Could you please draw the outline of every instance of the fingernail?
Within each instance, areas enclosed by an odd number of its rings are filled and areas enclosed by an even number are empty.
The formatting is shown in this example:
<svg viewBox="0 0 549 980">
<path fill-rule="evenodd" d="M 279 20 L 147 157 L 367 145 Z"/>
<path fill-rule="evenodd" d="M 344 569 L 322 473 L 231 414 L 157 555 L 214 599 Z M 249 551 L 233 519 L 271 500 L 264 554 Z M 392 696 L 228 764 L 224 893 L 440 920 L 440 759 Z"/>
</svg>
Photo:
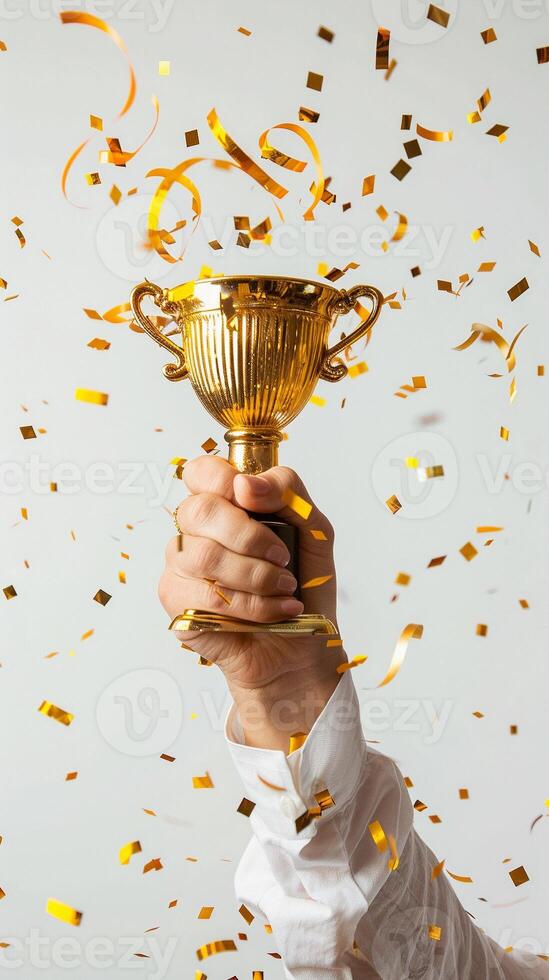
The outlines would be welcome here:
<svg viewBox="0 0 549 980">
<path fill-rule="evenodd" d="M 265 554 L 265 559 L 277 565 L 286 566 L 290 560 L 290 556 L 288 550 L 280 546 L 274 545 L 269 547 Z"/>
<path fill-rule="evenodd" d="M 249 488 L 255 495 L 265 495 L 269 493 L 271 489 L 271 486 L 268 480 L 260 476 L 255 476 L 244 474 L 246 480 Z"/>
<path fill-rule="evenodd" d="M 297 580 L 291 572 L 287 571 L 280 574 L 277 585 L 278 590 L 282 592 L 293 593 L 297 586 Z"/>
<path fill-rule="evenodd" d="M 281 600 L 280 607 L 283 612 L 288 614 L 292 616 L 296 616 L 302 613 L 304 608 L 303 603 L 298 600 L 294 598 L 286 599 Z"/>
</svg>

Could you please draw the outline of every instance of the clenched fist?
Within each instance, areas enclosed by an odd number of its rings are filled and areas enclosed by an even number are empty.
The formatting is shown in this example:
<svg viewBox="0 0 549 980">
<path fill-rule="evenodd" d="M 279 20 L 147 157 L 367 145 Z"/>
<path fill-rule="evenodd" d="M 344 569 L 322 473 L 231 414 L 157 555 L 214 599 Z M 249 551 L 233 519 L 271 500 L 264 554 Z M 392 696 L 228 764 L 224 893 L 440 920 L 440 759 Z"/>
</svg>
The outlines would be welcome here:
<svg viewBox="0 0 549 980">
<path fill-rule="evenodd" d="M 288 619 L 305 611 L 321 612 L 336 624 L 336 581 L 333 554 L 334 531 L 326 517 L 314 506 L 306 521 L 285 505 L 283 499 L 288 488 L 311 503 L 310 497 L 297 474 L 286 467 L 275 467 L 258 476 L 241 475 L 224 459 L 205 456 L 186 463 L 183 476 L 190 495 L 177 507 L 177 519 L 183 533 L 181 550 L 176 536 L 167 544 L 166 567 L 159 585 L 159 597 L 171 618 L 189 608 L 218 612 L 259 623 Z M 287 749 L 288 732 L 309 729 L 339 680 L 335 667 L 346 658 L 341 647 L 327 648 L 326 636 L 284 636 L 267 633 L 179 633 L 184 642 L 223 670 L 236 703 L 248 743 Z M 303 590 L 303 603 L 292 596 L 298 583 L 287 568 L 289 552 L 273 531 L 247 515 L 246 511 L 274 514 L 299 528 L 299 563 L 301 583 L 331 575 L 326 584 Z M 322 531 L 322 535 L 312 536 L 311 530 Z"/>
</svg>

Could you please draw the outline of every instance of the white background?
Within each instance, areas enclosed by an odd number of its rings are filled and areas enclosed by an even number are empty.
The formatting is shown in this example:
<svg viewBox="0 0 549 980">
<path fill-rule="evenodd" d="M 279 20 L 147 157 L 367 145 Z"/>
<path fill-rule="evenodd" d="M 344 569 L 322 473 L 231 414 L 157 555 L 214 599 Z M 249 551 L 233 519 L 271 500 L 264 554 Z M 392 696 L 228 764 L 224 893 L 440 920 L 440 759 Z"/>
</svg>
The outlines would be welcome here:
<svg viewBox="0 0 549 980">
<path fill-rule="evenodd" d="M 326 407 L 310 406 L 291 427 L 283 461 L 297 468 L 336 527 L 341 626 L 349 656 L 365 652 L 370 659 L 355 672 L 367 735 L 398 761 L 428 809 L 417 816 L 416 827 L 451 871 L 475 879 L 457 887 L 467 910 L 500 943 L 549 954 L 547 820 L 529 824 L 547 808 L 547 578 L 549 447 L 546 430 L 547 383 L 535 370 L 547 357 L 547 105 L 549 65 L 537 65 L 536 48 L 549 43 L 549 19 L 543 2 L 453 2 L 447 30 L 425 20 L 426 3 L 196 1 L 73 4 L 108 19 L 127 44 L 139 80 L 135 105 L 123 120 L 115 120 L 127 90 L 127 65 L 109 37 L 86 26 L 61 25 L 54 2 L 4 1 L 0 9 L 3 153 L 0 272 L 17 298 L 1 306 L 2 378 L 1 586 L 14 585 L 18 597 L 2 604 L 2 800 L 0 810 L 1 941 L 16 943 L 3 957 L 16 976 L 79 977 L 124 976 L 128 965 L 145 977 L 193 977 L 198 945 L 246 931 L 250 939 L 204 965 L 209 980 L 264 970 L 268 980 L 282 977 L 274 939 L 239 917 L 231 880 L 250 828 L 236 810 L 242 794 L 223 745 L 224 684 L 216 671 L 203 668 L 170 637 L 155 589 L 182 484 L 171 479 L 171 458 L 195 456 L 209 435 L 222 442 L 222 430 L 201 409 L 188 383 L 170 384 L 161 376 L 164 354 L 126 326 L 89 320 L 82 308 L 106 309 L 127 300 L 131 286 L 145 276 L 169 286 L 196 276 L 204 263 L 223 273 L 258 272 L 317 278 L 317 264 L 361 263 L 337 285 L 373 282 L 387 295 L 399 289 L 400 310 L 385 307 L 370 346 L 355 351 L 370 372 L 319 390 Z M 169 167 L 197 152 L 224 158 L 204 120 L 213 105 L 228 131 L 257 161 L 259 133 L 277 122 L 296 121 L 300 104 L 319 110 L 321 120 L 311 127 L 338 202 L 318 207 L 316 252 L 301 220 L 315 171 L 299 175 L 264 164 L 291 191 L 282 203 L 291 235 L 265 247 L 236 248 L 232 215 L 278 219 L 266 194 L 244 176 L 202 165 L 190 172 L 203 197 L 204 218 L 181 265 L 169 266 L 138 247 L 155 178 L 144 176 L 153 167 Z M 499 317 L 508 340 L 529 323 L 517 346 L 517 398 L 511 406 L 506 365 L 493 344 L 455 352 L 475 321 L 495 327 Z M 160 122 L 154 137 L 126 169 L 97 165 L 105 135 L 119 137 L 124 149 L 135 149 L 152 123 L 151 94 L 160 98 Z M 400 184 L 390 173 L 417 124 L 455 131 L 452 143 L 421 142 L 423 154 Z M 426 628 L 393 684 L 376 693 L 401 629 L 411 621 Z M 68 204 L 60 193 L 60 172 L 72 149 L 89 134 L 89 112 L 106 120 L 69 175 L 69 196 L 87 209 Z M 374 66 L 378 25 L 392 28 L 391 55 L 398 63 L 389 81 Z M 84 912 L 82 927 L 74 930 L 45 914 L 50 895 Z M 445 467 L 445 477 L 422 485 L 402 461 L 410 455 Z M 191 215 L 187 195 L 175 189 L 160 222 L 166 228 Z M 384 255 L 378 243 L 395 228 L 397 210 L 409 217 L 409 234 Z M 44 698 L 75 714 L 68 729 L 37 712 Z M 459 298 L 437 290 L 437 279 L 456 281 L 465 272 L 475 279 Z M 106 409 L 74 400 L 77 386 L 109 393 Z M 306 150 L 295 138 L 275 131 L 272 142 L 306 161 Z M 425 375 L 428 387 L 403 400 L 393 394 L 414 375 Z M 465 119 L 487 86 L 493 99 L 476 126 Z M 119 847 L 137 839 L 144 849 L 125 868 L 118 862 Z M 113 183 L 139 192 L 114 208 L 107 194 Z M 525 275 L 531 289 L 512 304 L 506 291 Z M 523 864 L 532 880 L 517 890 L 507 872 Z M 214 790 L 193 791 L 191 777 L 209 771 Z M 325 75 L 321 94 L 305 88 L 309 70 Z M 485 134 L 495 122 L 510 126 L 504 144 Z M 21 250 L 10 218 L 23 217 L 27 246 Z M 18 428 L 29 423 L 48 432 L 25 442 Z M 404 506 L 394 518 L 383 502 L 395 492 Z M 183 132 L 200 131 L 201 146 L 187 151 Z M 361 198 L 363 177 L 377 174 L 374 194 Z M 480 552 L 469 564 L 458 551 L 469 540 Z M 132 954 L 167 951 L 164 966 Z M 499 40 L 485 47 L 479 31 L 493 26 Z M 89 188 L 83 174 L 100 169 L 103 184 Z M 112 343 L 103 353 L 86 346 L 96 335 Z M 92 600 L 99 587 L 113 595 L 104 609 Z M 336 33 L 332 45 L 316 37 L 321 23 Z M 143 864 L 158 856 L 165 868 L 142 875 Z M 402 112 L 414 116 L 410 134 L 399 130 Z M 196 919 L 202 905 L 216 906 L 209 922 Z M 393 584 L 399 570 L 413 576 L 405 589 Z M 475 533 L 485 523 L 505 528 L 492 536 Z M 497 262 L 493 273 L 475 274 L 481 261 Z M 171 75 L 158 77 L 158 60 L 171 61 Z M 374 211 L 382 203 L 391 214 L 384 227 Z M 206 243 L 216 236 L 227 246 L 215 254 Z M 469 233 L 482 224 L 486 238 L 474 244 Z M 431 557 L 446 554 L 442 567 L 426 569 Z M 489 625 L 487 638 L 474 635 L 477 622 Z M 106 940 L 94 961 L 91 941 Z M 356 243 L 342 253 L 340 235 Z"/>
</svg>

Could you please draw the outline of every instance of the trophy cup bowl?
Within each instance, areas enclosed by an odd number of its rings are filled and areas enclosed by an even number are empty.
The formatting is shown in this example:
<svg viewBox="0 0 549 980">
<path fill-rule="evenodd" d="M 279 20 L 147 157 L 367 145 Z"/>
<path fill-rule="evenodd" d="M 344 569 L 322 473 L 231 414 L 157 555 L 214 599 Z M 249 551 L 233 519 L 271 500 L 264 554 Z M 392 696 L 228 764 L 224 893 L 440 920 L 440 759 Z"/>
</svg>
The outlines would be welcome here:
<svg viewBox="0 0 549 980">
<path fill-rule="evenodd" d="M 189 377 L 194 390 L 209 414 L 228 429 L 224 436 L 229 445 L 229 461 L 242 473 L 257 474 L 277 465 L 282 431 L 308 403 L 319 378 L 335 383 L 348 375 L 347 367 L 338 355 L 370 330 L 378 318 L 383 301 L 382 292 L 370 285 L 357 285 L 348 291 L 308 280 L 277 277 L 234 276 L 203 279 L 166 289 L 145 280 L 132 290 L 131 305 L 137 322 L 149 336 L 173 355 L 175 361 L 164 366 L 164 376 L 173 382 Z M 311 612 L 276 624 L 248 623 L 229 616 L 197 610 L 186 610 L 173 621 L 170 628 L 180 630 L 294 633 L 336 633 L 335 626 L 325 617 Z M 349 335 L 329 347 L 329 336 L 338 316 L 352 311 L 363 296 L 371 300 L 371 311 Z M 283 539 L 292 556 L 288 566 L 298 580 L 298 529 L 273 516 L 253 514 Z M 142 311 L 142 301 L 149 296 L 160 311 L 175 323 L 163 330 Z M 171 338 L 180 334 L 181 346 Z"/>
</svg>

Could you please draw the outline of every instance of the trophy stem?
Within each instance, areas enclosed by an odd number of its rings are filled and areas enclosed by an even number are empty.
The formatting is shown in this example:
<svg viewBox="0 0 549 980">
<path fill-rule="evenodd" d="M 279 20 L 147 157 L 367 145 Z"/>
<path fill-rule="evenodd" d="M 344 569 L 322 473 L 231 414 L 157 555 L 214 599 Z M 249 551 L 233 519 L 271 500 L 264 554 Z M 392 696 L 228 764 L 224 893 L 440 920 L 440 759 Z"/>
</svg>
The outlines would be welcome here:
<svg viewBox="0 0 549 980">
<path fill-rule="evenodd" d="M 283 433 L 279 429 L 270 428 L 258 429 L 232 429 L 225 433 L 225 439 L 229 445 L 229 462 L 240 472 L 250 474 L 259 474 L 272 467 L 278 465 L 278 446 L 283 437 Z"/>
</svg>

